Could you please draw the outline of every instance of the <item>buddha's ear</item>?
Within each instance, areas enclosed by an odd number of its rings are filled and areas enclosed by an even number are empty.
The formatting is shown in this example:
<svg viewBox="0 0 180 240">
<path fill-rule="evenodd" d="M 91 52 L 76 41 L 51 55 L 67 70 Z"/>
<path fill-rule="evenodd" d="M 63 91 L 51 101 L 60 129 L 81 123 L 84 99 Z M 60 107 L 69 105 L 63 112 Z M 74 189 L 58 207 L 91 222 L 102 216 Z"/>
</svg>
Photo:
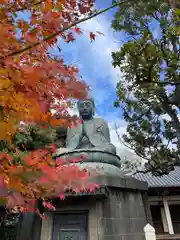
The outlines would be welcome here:
<svg viewBox="0 0 180 240">
<path fill-rule="evenodd" d="M 94 117 L 95 113 L 95 107 L 93 107 L 92 114 Z"/>
</svg>

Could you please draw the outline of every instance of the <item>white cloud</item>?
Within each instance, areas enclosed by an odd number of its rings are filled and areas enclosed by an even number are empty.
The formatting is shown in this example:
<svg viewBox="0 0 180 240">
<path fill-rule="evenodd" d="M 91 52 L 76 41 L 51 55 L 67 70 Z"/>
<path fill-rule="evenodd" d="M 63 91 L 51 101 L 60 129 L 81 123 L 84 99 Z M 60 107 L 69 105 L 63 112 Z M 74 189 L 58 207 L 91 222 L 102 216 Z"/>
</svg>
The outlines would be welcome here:
<svg viewBox="0 0 180 240">
<path fill-rule="evenodd" d="M 135 163 L 140 161 L 144 162 L 134 151 L 127 147 L 120 141 L 119 137 L 121 138 L 124 133 L 125 135 L 126 131 L 126 126 L 127 126 L 126 122 L 122 119 L 114 119 L 114 121 L 110 121 L 109 124 L 111 140 L 112 143 L 116 146 L 117 150 L 117 154 L 120 156 L 121 160 L 124 160 L 125 158 L 130 162 Z M 117 133 L 118 131 L 118 135 Z"/>
<path fill-rule="evenodd" d="M 162 120 L 165 120 L 170 121 L 171 119 L 169 115 L 168 114 L 164 114 L 160 116 L 161 121 Z"/>
<path fill-rule="evenodd" d="M 77 108 L 73 107 L 74 108 L 70 108 L 66 110 L 69 112 L 70 116 L 78 115 L 78 111 Z"/>
<path fill-rule="evenodd" d="M 126 133 L 126 122 L 122 119 L 114 119 L 114 121 L 110 121 L 109 124 L 111 140 L 112 143 L 116 146 L 118 154 L 121 154 L 121 151 L 125 148 L 126 148 L 121 142 L 119 138 L 119 137 L 121 137 L 122 135 Z M 119 134 L 119 136 L 118 138 L 118 136 Z M 118 131 L 118 134 L 117 133 Z"/>
<path fill-rule="evenodd" d="M 102 15 L 95 18 L 89 20 L 81 24 L 80 26 L 83 30 L 85 35 L 87 35 L 87 40 L 89 44 L 89 32 L 92 32 L 96 34 L 96 31 L 102 32 L 105 35 L 99 35 L 97 34 L 96 40 L 89 45 L 91 54 L 89 57 L 93 60 L 91 61 L 96 63 L 93 67 L 94 72 L 95 71 L 101 75 L 102 73 L 103 77 L 107 77 L 106 76 L 110 77 L 109 81 L 115 86 L 119 77 L 120 73 L 119 68 L 114 68 L 112 65 L 112 59 L 111 54 L 113 51 L 117 51 L 121 44 L 117 43 L 117 40 L 114 35 L 111 26 L 111 21 L 106 18 L 106 17 Z"/>
<path fill-rule="evenodd" d="M 115 87 L 116 83 L 119 78 L 120 74 L 119 68 L 114 68 L 112 65 L 112 61 L 111 52 L 116 51 L 120 48 L 120 44 L 117 40 L 117 38 L 114 33 L 111 27 L 111 20 L 104 15 L 100 15 L 99 17 L 93 18 L 82 23 L 79 26 L 83 32 L 83 36 L 76 36 L 76 41 L 72 43 L 68 44 L 64 42 L 60 37 L 58 40 L 58 44 L 62 51 L 62 53 L 66 60 L 72 64 L 76 64 L 80 69 L 80 73 L 83 77 L 90 85 L 97 82 L 99 78 L 107 78 L 110 83 Z M 92 32 L 96 34 L 96 39 L 92 43 L 90 40 L 89 33 Z M 50 52 L 56 54 L 56 47 L 53 47 Z M 95 32 L 97 31 L 101 32 L 105 35 L 100 35 Z"/>
</svg>

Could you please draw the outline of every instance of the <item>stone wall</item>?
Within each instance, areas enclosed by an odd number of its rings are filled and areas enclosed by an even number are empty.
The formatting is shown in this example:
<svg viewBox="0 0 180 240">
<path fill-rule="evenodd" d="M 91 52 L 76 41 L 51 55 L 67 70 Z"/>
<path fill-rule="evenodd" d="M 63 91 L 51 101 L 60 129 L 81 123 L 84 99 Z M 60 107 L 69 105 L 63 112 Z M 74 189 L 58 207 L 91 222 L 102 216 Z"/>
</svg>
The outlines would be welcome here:
<svg viewBox="0 0 180 240">
<path fill-rule="evenodd" d="M 111 190 L 109 196 L 103 203 L 103 216 L 104 236 L 103 240 L 145 240 L 143 229 L 147 222 L 144 206 L 141 193 L 137 192 L 131 192 L 123 191 Z"/>
<path fill-rule="evenodd" d="M 60 214 L 68 212 L 78 213 L 84 211 L 88 211 L 88 240 L 103 240 L 103 234 L 102 229 L 103 231 L 102 222 L 102 215 L 103 217 L 102 208 L 102 202 L 98 200 L 99 201 L 94 201 L 94 199 L 92 199 L 92 203 L 85 203 L 82 198 L 78 204 L 68 204 L 68 206 L 64 206 L 60 207 L 57 208 L 58 213 Z M 53 224 L 53 214 L 49 212 L 46 212 L 45 215 L 46 215 L 46 219 L 42 220 L 41 236 L 40 240 L 51 240 L 52 238 Z"/>
<path fill-rule="evenodd" d="M 99 177 L 94 181 L 102 187 L 96 193 L 83 193 L 78 195 L 70 194 L 67 197 L 64 201 L 54 200 L 54 204 L 56 205 L 56 212 L 45 212 L 48 219 L 40 221 L 40 219 L 31 214 L 25 214 L 23 217 L 18 237 L 17 240 L 59 240 L 57 239 L 52 239 L 53 225 L 53 217 L 59 215 L 61 220 L 61 214 L 69 214 L 76 213 L 78 214 L 84 212 L 88 213 L 88 240 L 145 240 L 145 235 L 143 229 L 149 220 L 148 221 L 149 215 L 148 217 L 144 196 L 147 190 L 147 184 L 131 178 L 126 178 L 103 176 L 104 177 Z"/>
<path fill-rule="evenodd" d="M 73 212 L 77 213 L 83 211 L 88 211 L 88 240 L 145 240 L 145 237 L 143 229 L 147 222 L 147 218 L 145 212 L 142 195 L 142 193 L 138 192 L 122 191 L 122 189 L 116 189 L 108 189 L 108 194 L 107 196 L 97 200 L 93 197 L 89 196 L 88 199 L 84 200 L 80 198 L 75 201 L 72 201 L 72 204 L 68 204 L 57 208 L 58 214 L 69 212 Z M 53 224 L 53 214 L 46 213 L 48 218 L 42 222 L 41 239 L 39 240 L 51 240 Z"/>
</svg>

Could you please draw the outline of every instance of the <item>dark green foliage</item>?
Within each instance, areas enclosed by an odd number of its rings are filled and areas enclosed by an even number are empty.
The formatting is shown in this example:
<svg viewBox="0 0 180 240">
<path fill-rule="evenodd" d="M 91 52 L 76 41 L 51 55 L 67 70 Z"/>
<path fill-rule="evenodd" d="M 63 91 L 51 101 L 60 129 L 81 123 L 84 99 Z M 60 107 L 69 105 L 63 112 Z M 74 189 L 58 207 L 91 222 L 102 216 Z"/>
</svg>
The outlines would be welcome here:
<svg viewBox="0 0 180 240">
<path fill-rule="evenodd" d="M 22 150 L 25 149 L 28 151 L 30 151 L 45 147 L 47 145 L 51 144 L 55 139 L 56 133 L 54 129 L 50 128 L 43 128 L 36 125 L 29 125 L 25 127 L 20 131 L 18 132 L 14 138 L 14 142 L 17 147 Z"/>
<path fill-rule="evenodd" d="M 180 109 L 180 12 L 178 4 L 174 2 L 176 9 L 172 3 L 165 0 L 158 0 L 136 1 L 123 4 L 117 12 L 111 26 L 117 31 L 125 32 L 126 40 L 124 44 L 119 51 L 112 53 L 113 63 L 114 67 L 119 67 L 123 76 L 117 85 L 117 99 L 114 105 L 123 109 L 123 114 L 127 124 L 127 134 L 123 136 L 124 141 L 140 156 L 148 161 L 147 168 L 155 174 L 168 174 L 175 164 L 180 164 L 180 123 L 179 119 Z"/>
<path fill-rule="evenodd" d="M 20 129 L 16 134 L 13 139 L 12 146 L 9 146 L 6 142 L 2 141 L 0 141 L 0 151 L 11 153 L 13 154 L 13 153 L 16 147 L 17 148 L 21 151 L 31 151 L 46 147 L 47 146 L 53 143 L 56 143 L 57 139 L 62 137 L 61 135 L 65 136 L 65 132 L 64 128 L 58 127 L 58 131 L 55 129 L 51 127 L 47 128 L 43 128 L 37 125 L 25 125 L 20 128 Z M 20 160 L 15 158 L 17 162 Z"/>
</svg>

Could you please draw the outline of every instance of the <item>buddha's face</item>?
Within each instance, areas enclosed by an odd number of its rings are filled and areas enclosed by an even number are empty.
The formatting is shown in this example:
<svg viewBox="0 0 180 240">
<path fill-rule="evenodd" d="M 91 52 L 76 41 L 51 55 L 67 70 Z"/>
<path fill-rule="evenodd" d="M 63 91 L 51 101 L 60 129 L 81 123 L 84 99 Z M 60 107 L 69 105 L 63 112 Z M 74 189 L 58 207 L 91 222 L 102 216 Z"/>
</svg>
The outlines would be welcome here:
<svg viewBox="0 0 180 240">
<path fill-rule="evenodd" d="M 94 111 L 94 106 L 92 102 L 88 100 L 83 100 L 79 102 L 78 105 L 79 114 L 82 118 L 83 119 L 87 120 L 92 118 Z"/>
</svg>

